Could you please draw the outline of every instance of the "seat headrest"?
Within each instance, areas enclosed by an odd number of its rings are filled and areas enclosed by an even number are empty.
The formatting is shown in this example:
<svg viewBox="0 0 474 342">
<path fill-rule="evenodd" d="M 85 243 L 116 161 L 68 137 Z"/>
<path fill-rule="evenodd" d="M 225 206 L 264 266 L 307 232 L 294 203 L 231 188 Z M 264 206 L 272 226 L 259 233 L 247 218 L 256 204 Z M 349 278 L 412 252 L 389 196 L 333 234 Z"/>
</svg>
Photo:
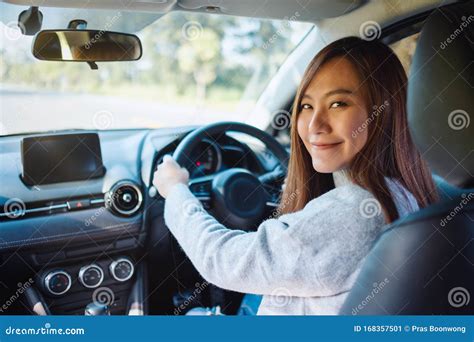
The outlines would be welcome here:
<svg viewBox="0 0 474 342">
<path fill-rule="evenodd" d="M 464 3 L 459 3 L 434 10 L 423 26 L 411 67 L 408 85 L 408 98 L 407 106 L 410 130 L 416 144 L 433 171 L 451 184 L 459 187 L 466 188 L 474 186 L 474 121 L 474 91 L 474 0 Z"/>
</svg>

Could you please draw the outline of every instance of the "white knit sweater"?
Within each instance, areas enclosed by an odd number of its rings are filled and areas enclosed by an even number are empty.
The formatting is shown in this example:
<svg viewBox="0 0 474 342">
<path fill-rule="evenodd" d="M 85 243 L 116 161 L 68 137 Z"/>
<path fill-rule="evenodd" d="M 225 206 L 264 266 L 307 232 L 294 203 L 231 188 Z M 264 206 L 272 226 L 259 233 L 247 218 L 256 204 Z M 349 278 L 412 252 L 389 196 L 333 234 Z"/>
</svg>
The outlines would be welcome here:
<svg viewBox="0 0 474 342">
<path fill-rule="evenodd" d="M 369 192 L 349 181 L 343 172 L 335 172 L 334 177 L 336 188 L 311 201 L 300 211 L 263 221 L 256 232 L 227 229 L 204 210 L 199 202 L 184 184 L 174 185 L 166 200 L 164 216 L 166 223 L 195 267 L 207 281 L 227 290 L 263 295 L 263 299 L 258 311 L 258 315 L 336 315 L 354 284 L 361 265 L 385 223 L 380 205 Z M 401 217 L 418 209 L 415 198 L 395 181 L 386 179 Z"/>
</svg>

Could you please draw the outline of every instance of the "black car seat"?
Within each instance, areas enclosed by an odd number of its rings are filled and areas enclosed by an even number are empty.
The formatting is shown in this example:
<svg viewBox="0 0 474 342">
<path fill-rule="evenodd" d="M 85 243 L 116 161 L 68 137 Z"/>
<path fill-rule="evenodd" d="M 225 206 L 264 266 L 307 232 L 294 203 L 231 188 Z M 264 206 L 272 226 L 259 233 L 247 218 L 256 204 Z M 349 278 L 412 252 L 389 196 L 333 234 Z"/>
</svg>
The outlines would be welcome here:
<svg viewBox="0 0 474 342">
<path fill-rule="evenodd" d="M 468 1 L 437 9 L 430 15 L 422 29 L 412 65 L 408 87 L 408 110 L 410 130 L 416 144 L 434 172 L 445 182 L 440 190 L 442 199 L 437 203 L 401 219 L 387 227 L 364 262 L 360 273 L 340 312 L 346 315 L 389 315 L 474 314 L 474 123 L 470 123 L 474 108 L 474 1 Z"/>
</svg>

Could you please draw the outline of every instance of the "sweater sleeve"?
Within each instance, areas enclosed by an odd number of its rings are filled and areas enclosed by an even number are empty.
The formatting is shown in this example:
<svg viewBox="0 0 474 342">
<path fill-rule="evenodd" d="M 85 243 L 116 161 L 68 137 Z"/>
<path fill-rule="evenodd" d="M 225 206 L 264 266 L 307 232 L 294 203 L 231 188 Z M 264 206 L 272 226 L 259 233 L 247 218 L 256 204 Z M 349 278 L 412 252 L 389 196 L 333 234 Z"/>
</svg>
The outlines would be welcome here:
<svg viewBox="0 0 474 342">
<path fill-rule="evenodd" d="M 268 219 L 261 223 L 256 232 L 248 232 L 228 229 L 205 211 L 199 201 L 183 183 L 173 187 L 165 203 L 165 222 L 195 267 L 205 280 L 222 288 L 239 292 L 266 295 L 271 295 L 282 288 L 292 296 L 307 297 L 334 295 L 349 290 L 352 285 L 348 279 L 356 270 L 359 264 L 368 253 L 384 222 L 383 216 L 371 194 L 356 185 L 349 185 L 337 188 L 309 202 L 302 211 L 285 215 L 277 219 Z M 372 205 L 368 212 L 361 206 L 364 202 Z"/>
</svg>

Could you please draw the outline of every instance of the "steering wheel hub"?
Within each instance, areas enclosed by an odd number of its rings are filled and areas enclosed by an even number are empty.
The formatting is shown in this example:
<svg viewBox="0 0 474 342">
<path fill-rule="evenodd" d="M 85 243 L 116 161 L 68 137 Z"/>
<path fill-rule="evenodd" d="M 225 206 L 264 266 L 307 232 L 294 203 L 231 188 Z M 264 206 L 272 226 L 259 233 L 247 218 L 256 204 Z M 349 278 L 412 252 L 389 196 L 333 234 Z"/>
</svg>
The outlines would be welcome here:
<svg viewBox="0 0 474 342">
<path fill-rule="evenodd" d="M 244 225 L 251 225 L 258 224 L 261 220 L 265 212 L 265 204 L 267 199 L 267 195 L 259 179 L 247 170 L 239 168 L 233 168 L 220 173 L 213 179 L 212 189 L 215 207 L 218 213 L 222 213 L 220 219 L 225 221 L 232 226 L 241 227 Z"/>
</svg>

